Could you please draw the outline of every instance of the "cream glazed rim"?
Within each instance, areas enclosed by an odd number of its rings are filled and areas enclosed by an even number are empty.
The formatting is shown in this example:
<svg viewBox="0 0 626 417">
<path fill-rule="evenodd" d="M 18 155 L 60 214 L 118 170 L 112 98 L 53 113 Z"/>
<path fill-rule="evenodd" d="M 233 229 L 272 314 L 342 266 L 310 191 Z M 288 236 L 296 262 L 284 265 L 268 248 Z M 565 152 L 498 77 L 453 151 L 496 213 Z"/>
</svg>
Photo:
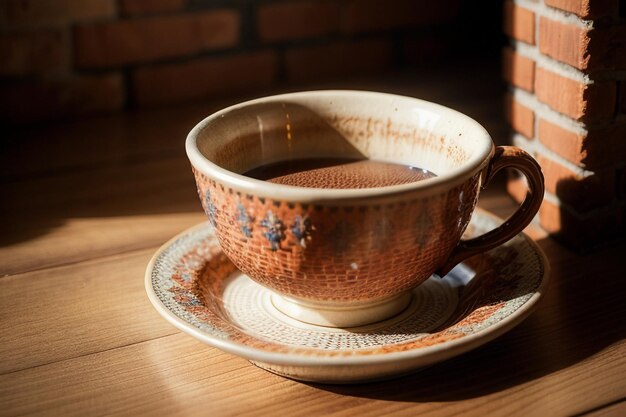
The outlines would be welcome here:
<svg viewBox="0 0 626 417">
<path fill-rule="evenodd" d="M 491 137 L 484 127 L 467 115 L 439 104 L 416 98 L 380 92 L 353 90 L 314 90 L 269 96 L 242 102 L 225 108 L 210 115 L 198 123 L 187 135 L 185 146 L 187 155 L 193 167 L 205 175 L 232 189 L 247 193 L 270 198 L 304 202 L 317 202 L 379 197 L 391 197 L 408 192 L 417 193 L 424 197 L 461 184 L 486 167 L 495 148 Z M 368 99 L 385 99 L 390 109 L 402 104 L 409 106 L 414 111 L 430 114 L 437 114 L 442 116 L 448 128 L 477 142 L 470 158 L 462 166 L 428 179 L 410 183 L 379 187 L 342 189 L 303 187 L 272 183 L 232 172 L 207 159 L 198 148 L 197 141 L 202 131 L 214 121 L 235 110 L 239 110 L 254 105 L 274 103 L 287 104 L 305 104 L 326 99 L 326 106 L 336 106 L 332 101 L 338 97 L 346 97 L 357 103 L 362 102 L 361 107 L 368 109 L 372 106 Z"/>
<path fill-rule="evenodd" d="M 249 346 L 243 343 L 216 336 L 205 332 L 189 322 L 179 317 L 164 304 L 156 293 L 153 284 L 153 272 L 156 261 L 168 248 L 180 239 L 200 229 L 208 227 L 206 223 L 201 223 L 186 230 L 169 240 L 157 250 L 148 264 L 145 275 L 145 285 L 147 294 L 155 309 L 169 322 L 180 330 L 211 346 L 246 359 L 252 362 L 282 367 L 329 367 L 376 365 L 410 363 L 411 369 L 441 361 L 471 350 L 496 338 L 515 327 L 530 315 L 545 292 L 549 274 L 549 262 L 540 247 L 531 239 L 521 232 L 517 237 L 522 237 L 537 258 L 537 262 L 541 265 L 542 275 L 538 280 L 539 284 L 530 297 L 504 318 L 474 333 L 452 340 L 448 340 L 428 346 L 406 350 L 362 355 L 322 356 L 299 354 L 292 352 L 272 352 Z M 476 209 L 475 215 L 489 218 L 493 221 L 501 221 L 497 217 L 480 209 Z M 284 375 L 293 377 L 300 379 L 293 375 Z"/>
</svg>

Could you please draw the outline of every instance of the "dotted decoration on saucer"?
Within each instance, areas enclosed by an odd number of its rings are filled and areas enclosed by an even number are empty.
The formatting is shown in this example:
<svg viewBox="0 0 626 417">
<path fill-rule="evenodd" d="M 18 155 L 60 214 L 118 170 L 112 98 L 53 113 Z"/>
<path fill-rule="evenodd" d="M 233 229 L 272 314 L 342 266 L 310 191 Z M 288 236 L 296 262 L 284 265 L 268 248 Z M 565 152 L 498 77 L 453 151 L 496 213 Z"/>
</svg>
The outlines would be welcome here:
<svg viewBox="0 0 626 417">
<path fill-rule="evenodd" d="M 457 297 L 456 290 L 445 281 L 432 278 L 413 291 L 413 300 L 406 310 L 398 315 L 382 322 L 350 329 L 336 329 L 302 323 L 288 317 L 276 309 L 271 303 L 271 292 L 251 280 L 243 274 L 237 274 L 229 279 L 224 285 L 223 302 L 231 322 L 245 331 L 261 339 L 278 342 L 287 345 L 327 350 L 354 350 L 395 344 L 424 337 L 450 316 L 456 306 Z"/>
<path fill-rule="evenodd" d="M 442 280 L 433 278 L 414 290 L 413 303 L 401 314 L 384 322 L 353 329 L 334 329 L 300 323 L 278 312 L 271 304 L 269 292 L 238 271 L 222 253 L 211 227 L 208 223 L 186 233 L 167 246 L 156 258 L 151 273 L 151 285 L 160 302 L 174 315 L 214 339 L 222 339 L 251 348 L 270 352 L 322 357 L 384 354 L 417 349 L 441 344 L 477 333 L 501 321 L 516 311 L 531 298 L 541 283 L 545 267 L 539 255 L 525 236 L 519 235 L 507 243 L 485 254 L 473 258 L 453 273 Z M 456 305 L 457 290 L 451 282 L 469 281 L 473 274 L 480 275 L 480 281 L 489 283 L 472 302 L 467 314 L 454 324 L 441 327 Z M 466 235 L 478 235 L 497 226 L 496 221 L 489 216 L 479 215 L 473 218 Z"/>
</svg>

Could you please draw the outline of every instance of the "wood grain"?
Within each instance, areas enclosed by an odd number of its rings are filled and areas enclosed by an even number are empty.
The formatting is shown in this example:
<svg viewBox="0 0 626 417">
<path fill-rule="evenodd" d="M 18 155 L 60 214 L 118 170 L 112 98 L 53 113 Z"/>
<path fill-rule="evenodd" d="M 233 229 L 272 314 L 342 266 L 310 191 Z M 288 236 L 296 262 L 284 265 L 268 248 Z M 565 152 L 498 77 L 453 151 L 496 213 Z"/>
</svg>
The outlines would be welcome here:
<svg viewBox="0 0 626 417">
<path fill-rule="evenodd" d="M 189 164 L 183 156 L 159 160 L 98 168 L 83 172 L 62 173 L 53 176 L 17 181 L 4 185 L 4 194 L 9 197 L 0 209 L 0 224 L 4 232 L 0 237 L 0 274 L 8 274 L 63 264 L 115 253 L 158 245 L 183 229 L 204 220 Z"/>
<path fill-rule="evenodd" d="M 626 413 L 626 398 L 605 407 L 601 407 L 587 414 L 587 417 L 623 417 Z"/>
<path fill-rule="evenodd" d="M 3 259 L 0 274 L 6 275 L 57 266 L 110 255 L 122 252 L 136 250 L 159 245 L 182 230 L 204 220 L 204 214 L 199 212 L 128 216 L 66 219 L 60 224 L 53 226 L 48 225 L 45 233 L 38 229 L 29 229 L 34 237 L 8 246 L 0 247 L 0 259 Z"/>
<path fill-rule="evenodd" d="M 161 320 L 149 303 L 144 290 L 143 276 L 145 267 L 156 248 L 115 255 L 71 265 L 0 278 L 0 315 L 3 324 L 0 329 L 0 373 L 6 373 L 136 343 L 176 332 L 174 328 Z"/>
<path fill-rule="evenodd" d="M 263 371 L 241 359 L 202 345 L 186 335 L 178 334 L 0 376 L 0 392 L 6 400 L 4 404 L 17 414 L 83 415 L 89 409 L 91 415 L 239 415 L 320 415 L 341 416 L 352 415 L 373 416 L 385 415 L 413 416 L 418 409 L 421 415 L 479 415 L 510 416 L 521 412 L 525 415 L 571 415 L 599 406 L 599 398 L 587 394 L 590 381 L 603 390 L 624 383 L 624 360 L 617 345 L 601 355 L 605 366 L 597 367 L 591 359 L 574 368 L 544 376 L 539 383 L 531 381 L 501 389 L 498 383 L 517 367 L 528 366 L 528 360 L 521 360 L 519 364 L 503 364 L 504 359 L 496 359 L 494 365 L 485 360 L 488 355 L 506 356 L 510 343 L 497 342 L 466 357 L 458 358 L 415 375 L 392 381 L 344 387 L 298 383 Z M 480 374 L 492 379 L 477 380 L 475 371 L 485 367 L 489 370 Z M 618 396 L 621 392 L 612 392 L 610 396 Z"/>
</svg>

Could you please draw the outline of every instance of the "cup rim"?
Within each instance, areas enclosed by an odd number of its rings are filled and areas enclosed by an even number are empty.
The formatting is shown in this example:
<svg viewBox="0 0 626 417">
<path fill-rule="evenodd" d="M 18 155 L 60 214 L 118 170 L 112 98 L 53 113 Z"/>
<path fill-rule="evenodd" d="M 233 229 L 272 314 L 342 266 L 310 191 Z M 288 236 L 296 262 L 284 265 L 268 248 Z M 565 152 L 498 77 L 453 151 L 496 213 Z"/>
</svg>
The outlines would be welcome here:
<svg viewBox="0 0 626 417">
<path fill-rule="evenodd" d="M 475 120 L 460 112 L 436 103 L 412 97 L 380 92 L 357 90 L 312 90 L 267 96 L 235 104 L 218 111 L 201 120 L 187 135 L 185 146 L 188 158 L 195 169 L 222 184 L 235 190 L 254 195 L 294 201 L 306 202 L 351 199 L 367 197 L 384 197 L 413 192 L 429 194 L 458 185 L 484 168 L 493 152 L 494 144 L 487 130 Z M 417 106 L 446 116 L 450 119 L 460 119 L 473 128 L 475 137 L 484 139 L 484 146 L 475 153 L 465 164 L 446 173 L 424 180 L 410 183 L 380 187 L 339 189 L 303 187 L 273 183 L 253 178 L 227 170 L 206 158 L 198 149 L 197 141 L 203 129 L 228 112 L 254 105 L 311 97 L 335 97 L 339 95 L 363 99 L 382 98 L 382 97 L 413 101 Z"/>
</svg>

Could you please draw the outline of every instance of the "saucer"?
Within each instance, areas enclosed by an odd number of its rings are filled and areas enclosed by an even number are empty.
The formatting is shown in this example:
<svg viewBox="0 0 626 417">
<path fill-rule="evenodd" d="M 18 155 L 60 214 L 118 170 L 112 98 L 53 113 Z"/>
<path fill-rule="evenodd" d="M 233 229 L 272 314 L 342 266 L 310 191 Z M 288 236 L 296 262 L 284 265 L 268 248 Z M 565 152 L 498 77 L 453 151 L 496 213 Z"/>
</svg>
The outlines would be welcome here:
<svg viewBox="0 0 626 417">
<path fill-rule="evenodd" d="M 149 299 L 160 314 L 177 328 L 212 346 L 247 359 L 257 366 L 277 374 L 300 380 L 333 383 L 348 383 L 387 378 L 408 373 L 468 351 L 490 341 L 516 326 L 530 314 L 545 291 L 549 267 L 546 257 L 537 245 L 522 233 L 503 245 L 484 254 L 478 255 L 459 265 L 443 278 L 434 276 L 412 291 L 412 300 L 405 310 L 390 319 L 365 326 L 349 328 L 332 328 L 307 324 L 290 318 L 274 307 L 271 292 L 257 284 L 237 269 L 222 252 L 209 223 L 204 223 L 187 230 L 166 243 L 155 253 L 146 270 L 145 282 Z M 502 220 L 477 208 L 464 237 L 477 236 L 496 227 Z"/>
</svg>

